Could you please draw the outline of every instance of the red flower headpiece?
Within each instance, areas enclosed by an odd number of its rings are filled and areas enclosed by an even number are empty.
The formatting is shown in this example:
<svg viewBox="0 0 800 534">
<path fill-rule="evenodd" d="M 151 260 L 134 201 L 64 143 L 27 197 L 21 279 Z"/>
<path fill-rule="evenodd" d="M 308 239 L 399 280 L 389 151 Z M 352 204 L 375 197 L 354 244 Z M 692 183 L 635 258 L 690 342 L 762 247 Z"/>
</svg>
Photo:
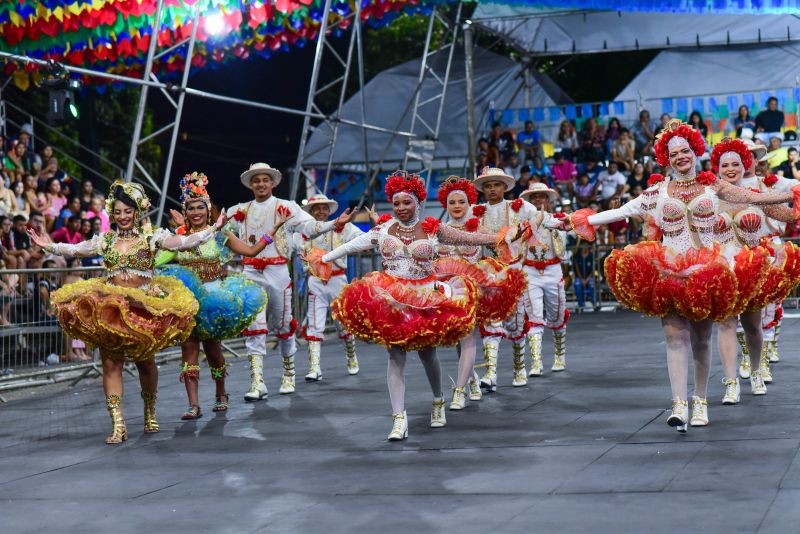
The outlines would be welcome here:
<svg viewBox="0 0 800 534">
<path fill-rule="evenodd" d="M 477 190 L 471 181 L 455 176 L 450 176 L 443 182 L 438 191 L 437 196 L 438 199 L 443 208 L 447 208 L 447 200 L 450 193 L 457 190 L 464 192 L 470 205 L 473 205 L 477 202 L 478 194 Z"/>
<path fill-rule="evenodd" d="M 701 133 L 690 126 L 677 119 L 671 119 L 667 125 L 664 131 L 656 137 L 656 141 L 654 146 L 656 162 L 663 167 L 669 166 L 669 150 L 668 145 L 671 138 L 678 137 L 682 137 L 687 140 L 690 147 L 697 157 L 702 156 L 705 151 L 705 142 Z"/>
<path fill-rule="evenodd" d="M 403 192 L 415 195 L 419 202 L 423 202 L 427 196 L 424 182 L 419 175 L 400 170 L 389 175 L 385 188 L 386 197 L 391 201 L 394 195 L 400 192 Z"/>
<path fill-rule="evenodd" d="M 712 167 L 715 172 L 719 172 L 719 166 L 722 155 L 728 152 L 735 152 L 740 156 L 744 169 L 748 169 L 752 164 L 752 154 L 745 144 L 740 139 L 734 139 L 726 138 L 715 145 L 712 151 L 711 156 Z"/>
<path fill-rule="evenodd" d="M 654 173 L 652 173 L 647 182 L 647 186 L 650 187 L 660 182 L 664 181 L 664 177 L 662 174 Z"/>
</svg>

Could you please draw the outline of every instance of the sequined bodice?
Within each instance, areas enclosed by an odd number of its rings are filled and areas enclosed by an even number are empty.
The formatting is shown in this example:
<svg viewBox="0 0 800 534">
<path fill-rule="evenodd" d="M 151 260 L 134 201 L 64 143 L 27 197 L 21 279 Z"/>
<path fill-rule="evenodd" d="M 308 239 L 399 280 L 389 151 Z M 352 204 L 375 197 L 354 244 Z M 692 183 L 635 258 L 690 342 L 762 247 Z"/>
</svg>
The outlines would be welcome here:
<svg viewBox="0 0 800 534">
<path fill-rule="evenodd" d="M 110 231 L 105 237 L 102 251 L 103 263 L 109 277 L 119 274 L 125 275 L 132 274 L 142 276 L 151 276 L 155 265 L 155 252 L 150 245 L 150 236 L 146 234 L 137 237 L 135 241 L 124 252 L 114 246 L 119 239 L 116 233 Z"/>
<path fill-rule="evenodd" d="M 177 259 L 180 264 L 193 270 L 203 282 L 209 282 L 225 277 L 226 271 L 221 259 L 221 251 L 218 243 L 212 239 L 193 249 L 191 249 L 177 252 Z"/>
<path fill-rule="evenodd" d="M 399 238 L 387 233 L 381 233 L 379 239 L 379 248 L 386 272 L 399 278 L 418 279 L 424 278 L 433 274 L 433 261 L 436 257 L 437 244 L 434 240 L 428 239 L 415 240 L 406 246 Z"/>
<path fill-rule="evenodd" d="M 683 253 L 692 248 L 713 248 L 715 238 L 714 227 L 717 221 L 716 212 L 717 201 L 716 196 L 709 188 L 704 188 L 703 192 L 685 204 L 681 199 L 669 197 L 667 183 L 662 182 L 657 189 L 650 189 L 643 194 L 641 208 L 647 212 L 651 212 L 661 230 L 663 244 L 678 253 Z"/>
</svg>

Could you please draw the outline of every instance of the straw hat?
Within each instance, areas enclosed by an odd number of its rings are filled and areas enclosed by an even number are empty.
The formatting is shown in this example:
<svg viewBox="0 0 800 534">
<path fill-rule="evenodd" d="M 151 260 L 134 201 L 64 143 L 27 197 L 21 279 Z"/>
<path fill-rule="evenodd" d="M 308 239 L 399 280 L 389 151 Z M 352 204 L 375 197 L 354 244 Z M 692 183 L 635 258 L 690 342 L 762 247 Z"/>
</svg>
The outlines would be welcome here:
<svg viewBox="0 0 800 534">
<path fill-rule="evenodd" d="M 753 156 L 757 161 L 767 161 L 767 147 L 764 145 L 756 144 L 750 139 L 741 139 Z"/>
<path fill-rule="evenodd" d="M 536 193 L 543 193 L 547 194 L 550 201 L 556 203 L 559 197 L 558 193 L 554 190 L 550 188 L 545 184 L 541 183 L 532 183 L 528 189 L 524 191 L 520 194 L 520 198 L 529 202 L 532 195 Z"/>
<path fill-rule="evenodd" d="M 478 190 L 483 191 L 483 185 L 488 182 L 495 181 L 503 182 L 506 186 L 506 189 L 509 190 L 514 187 L 516 181 L 512 176 L 507 175 L 502 169 L 488 166 L 483 168 L 482 173 L 473 182 L 475 186 Z"/>
<path fill-rule="evenodd" d="M 338 209 L 338 202 L 334 200 L 329 199 L 326 195 L 322 194 L 317 194 L 310 197 L 305 201 L 303 203 L 302 209 L 305 211 L 310 213 L 311 208 L 315 205 L 326 204 L 330 205 L 330 212 L 333 213 Z"/>
<path fill-rule="evenodd" d="M 271 167 L 271 166 L 265 163 L 255 163 L 250 165 L 249 169 L 243 172 L 240 176 L 242 184 L 249 189 L 252 189 L 250 183 L 252 177 L 258 174 L 268 174 L 273 178 L 275 187 L 279 184 L 282 178 L 280 171 Z"/>
</svg>

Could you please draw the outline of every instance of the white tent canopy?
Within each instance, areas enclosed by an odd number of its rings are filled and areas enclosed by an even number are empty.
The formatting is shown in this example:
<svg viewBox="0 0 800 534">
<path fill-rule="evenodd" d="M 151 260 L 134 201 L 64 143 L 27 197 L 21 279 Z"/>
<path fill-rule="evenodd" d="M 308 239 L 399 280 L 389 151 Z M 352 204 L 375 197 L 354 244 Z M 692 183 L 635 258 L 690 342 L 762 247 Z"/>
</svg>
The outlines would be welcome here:
<svg viewBox="0 0 800 534">
<path fill-rule="evenodd" d="M 658 48 L 720 46 L 759 43 L 800 41 L 800 18 L 793 15 L 735 15 L 713 14 L 543 10 L 527 6 L 481 3 L 475 10 L 472 19 L 478 26 L 495 34 L 530 56 L 543 55 L 576 54 Z"/>
<path fill-rule="evenodd" d="M 420 58 L 386 70 L 374 77 L 364 88 L 366 114 L 365 122 L 394 130 L 409 131 L 411 123 L 411 109 L 420 69 Z M 475 107 L 479 128 L 485 125 L 491 104 L 497 110 L 525 107 L 522 85 L 522 66 L 510 59 L 482 49 L 475 49 L 473 60 Z M 446 95 L 443 105 L 443 120 L 434 154 L 434 169 L 454 169 L 463 167 L 467 152 L 467 142 L 465 78 L 465 65 L 463 49 L 458 47 L 454 54 Z M 340 124 L 333 156 L 334 167 L 349 167 L 364 163 L 363 135 L 365 130 Z M 387 168 L 403 161 L 406 148 L 406 139 L 375 131 L 366 131 L 370 162 L 384 160 Z M 531 107 L 547 107 L 571 102 L 570 98 L 547 76 L 539 73 L 532 73 L 533 80 L 529 103 Z M 331 130 L 321 126 L 309 139 L 304 166 L 325 166 L 328 161 Z M 361 121 L 360 95 L 357 93 L 345 102 L 340 117 L 354 121 Z M 443 78 L 448 54 L 441 53 L 429 59 L 429 64 L 435 73 Z M 441 87 L 427 76 L 421 91 L 421 102 L 439 93 Z M 421 108 L 422 119 L 429 124 L 434 124 L 437 110 L 430 105 Z M 418 121 L 415 133 L 423 136 L 426 132 Z"/>
</svg>

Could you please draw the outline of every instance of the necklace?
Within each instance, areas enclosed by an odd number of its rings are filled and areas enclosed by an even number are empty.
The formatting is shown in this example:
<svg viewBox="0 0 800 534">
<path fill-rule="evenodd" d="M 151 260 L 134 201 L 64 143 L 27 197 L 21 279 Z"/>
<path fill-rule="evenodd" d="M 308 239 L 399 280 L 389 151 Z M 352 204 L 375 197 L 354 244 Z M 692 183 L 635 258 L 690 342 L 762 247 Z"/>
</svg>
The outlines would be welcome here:
<svg viewBox="0 0 800 534">
<path fill-rule="evenodd" d="M 415 236 L 416 234 L 415 229 L 416 225 L 416 221 L 413 221 L 411 225 L 406 225 L 399 221 L 398 220 L 397 231 L 397 235 L 404 244 L 404 245 L 408 245 L 415 240 Z"/>
<path fill-rule="evenodd" d="M 118 239 L 127 240 L 134 239 L 139 237 L 139 232 L 136 227 L 126 230 L 118 230 L 117 233 Z"/>
<path fill-rule="evenodd" d="M 689 179 L 683 179 L 673 180 L 674 186 L 672 193 L 678 196 L 682 201 L 685 204 L 701 193 L 702 189 L 693 177 Z"/>
</svg>

